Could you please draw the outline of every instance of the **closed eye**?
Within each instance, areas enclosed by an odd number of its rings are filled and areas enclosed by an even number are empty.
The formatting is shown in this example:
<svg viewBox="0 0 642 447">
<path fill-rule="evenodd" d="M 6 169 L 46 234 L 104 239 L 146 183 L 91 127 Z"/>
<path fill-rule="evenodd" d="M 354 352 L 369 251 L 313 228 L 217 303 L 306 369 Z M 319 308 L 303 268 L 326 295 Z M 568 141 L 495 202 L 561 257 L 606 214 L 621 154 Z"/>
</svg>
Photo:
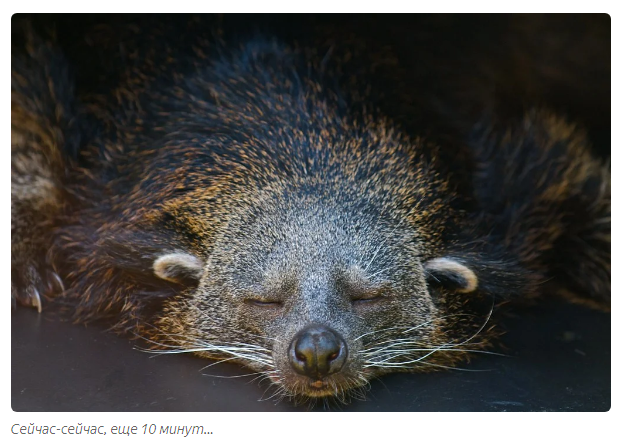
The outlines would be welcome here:
<svg viewBox="0 0 642 447">
<path fill-rule="evenodd" d="M 377 290 L 375 291 L 356 294 L 351 297 L 351 302 L 355 305 L 364 305 L 377 303 L 386 300 L 389 296 L 382 290 Z"/>
<path fill-rule="evenodd" d="M 245 303 L 251 305 L 259 307 L 267 307 L 274 308 L 283 306 L 283 302 L 279 300 L 274 299 L 254 298 L 249 298 L 244 300 Z"/>
</svg>

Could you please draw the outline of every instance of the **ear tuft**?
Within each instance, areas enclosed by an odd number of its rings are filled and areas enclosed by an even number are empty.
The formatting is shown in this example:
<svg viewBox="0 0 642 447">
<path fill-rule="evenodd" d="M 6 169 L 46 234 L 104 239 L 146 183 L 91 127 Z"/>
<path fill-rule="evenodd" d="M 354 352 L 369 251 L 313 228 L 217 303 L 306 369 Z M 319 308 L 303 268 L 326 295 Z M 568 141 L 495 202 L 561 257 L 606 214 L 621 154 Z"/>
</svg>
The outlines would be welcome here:
<svg viewBox="0 0 642 447">
<path fill-rule="evenodd" d="M 155 275 L 162 279 L 173 282 L 183 284 L 198 281 L 202 275 L 203 271 L 203 264 L 201 260 L 195 256 L 184 252 L 175 252 L 162 255 L 154 261 L 153 268 Z"/>
<path fill-rule="evenodd" d="M 469 268 L 456 259 L 443 257 L 430 260 L 424 266 L 427 273 L 442 286 L 446 287 L 455 288 L 462 293 L 467 293 L 475 291 L 478 286 L 478 279 L 476 274 Z"/>
</svg>

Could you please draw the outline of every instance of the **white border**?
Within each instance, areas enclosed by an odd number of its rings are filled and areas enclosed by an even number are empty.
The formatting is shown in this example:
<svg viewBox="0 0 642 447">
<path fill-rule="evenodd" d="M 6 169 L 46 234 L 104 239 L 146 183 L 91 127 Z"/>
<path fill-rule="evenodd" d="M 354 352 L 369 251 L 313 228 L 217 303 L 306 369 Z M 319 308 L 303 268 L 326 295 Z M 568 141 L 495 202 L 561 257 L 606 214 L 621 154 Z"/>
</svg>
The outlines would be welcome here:
<svg viewBox="0 0 642 447">
<path fill-rule="evenodd" d="M 10 407 L 10 366 L 3 368 L 1 437 L 14 446 L 33 441 L 50 445 L 130 443 L 175 444 L 179 438 L 218 446 L 248 444 L 264 447 L 286 445 L 325 446 L 329 444 L 406 446 L 413 445 L 554 445 L 629 445 L 639 441 L 640 399 L 640 378 L 636 345 L 632 346 L 642 327 L 640 315 L 639 263 L 640 189 L 640 135 L 642 99 L 640 93 L 640 13 L 631 1 L 539 1 L 535 2 L 493 1 L 426 2 L 406 1 L 383 2 L 365 1 L 285 2 L 281 1 L 229 3 L 207 2 L 138 2 L 114 0 L 107 3 L 60 1 L 4 2 L 2 7 L 4 23 L 2 45 L 5 55 L 3 63 L 9 65 L 11 10 L 54 12 L 178 12 L 216 10 L 222 12 L 456 12 L 609 12 L 612 20 L 612 90 L 613 110 L 612 127 L 614 206 L 616 218 L 613 228 L 614 279 L 613 292 L 612 409 L 605 413 L 474 413 L 393 413 L 264 414 L 210 413 L 14 413 Z M 38 438 L 10 435 L 11 424 L 46 423 L 62 425 L 82 422 L 86 425 L 140 425 L 152 420 L 158 425 L 204 425 L 217 431 L 218 435 L 181 438 L 172 436 L 150 438 L 99 436 L 47 436 Z M 6 312 L 5 340 L 10 340 L 10 313 Z M 10 164 L 8 151 L 3 154 L 7 171 Z M 10 101 L 7 88 L 3 91 L 4 105 Z M 10 268 L 2 268 L 8 285 Z M 8 192 L 2 210 L 9 211 Z M 4 141 L 9 141 L 7 124 Z M 2 223 L 9 225 L 8 216 Z M 9 66 L 4 71 L 9 77 Z M 2 112 L 8 114 L 6 105 Z"/>
</svg>

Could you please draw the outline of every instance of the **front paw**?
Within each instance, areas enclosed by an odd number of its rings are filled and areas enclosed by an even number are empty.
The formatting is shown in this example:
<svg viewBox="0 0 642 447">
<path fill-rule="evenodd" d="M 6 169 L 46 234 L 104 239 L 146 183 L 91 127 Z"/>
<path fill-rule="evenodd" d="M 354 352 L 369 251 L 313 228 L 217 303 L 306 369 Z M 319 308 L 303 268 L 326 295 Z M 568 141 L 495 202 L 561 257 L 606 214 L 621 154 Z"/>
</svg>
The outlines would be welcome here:
<svg viewBox="0 0 642 447">
<path fill-rule="evenodd" d="M 12 307 L 15 308 L 18 304 L 24 306 L 37 308 L 39 313 L 42 311 L 43 301 L 47 298 L 55 298 L 64 292 L 64 285 L 62 280 L 58 274 L 51 268 L 43 267 L 39 268 L 32 264 L 19 267 L 12 266 L 12 276 L 11 291 Z"/>
</svg>

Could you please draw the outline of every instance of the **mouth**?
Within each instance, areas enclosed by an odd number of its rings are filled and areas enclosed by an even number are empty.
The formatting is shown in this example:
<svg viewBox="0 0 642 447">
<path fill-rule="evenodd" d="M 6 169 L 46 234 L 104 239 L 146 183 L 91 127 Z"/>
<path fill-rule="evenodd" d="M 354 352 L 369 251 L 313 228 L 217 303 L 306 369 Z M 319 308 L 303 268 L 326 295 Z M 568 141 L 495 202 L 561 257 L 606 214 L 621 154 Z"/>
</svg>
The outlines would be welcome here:
<svg viewBox="0 0 642 447">
<path fill-rule="evenodd" d="M 367 386 L 368 381 L 364 378 L 360 380 L 352 379 L 341 374 L 337 374 L 322 378 L 309 378 L 298 376 L 279 380 L 279 385 L 283 386 L 294 398 L 298 397 L 303 398 L 322 398 L 335 397 L 341 400 L 355 393 L 356 390 Z"/>
<path fill-rule="evenodd" d="M 293 383 L 285 387 L 297 392 L 293 394 L 304 396 L 313 397 L 327 397 L 332 395 L 336 395 L 340 387 L 333 378 L 311 379 L 301 377 L 297 377 Z M 283 387 L 286 383 L 278 373 L 268 373 L 268 376 L 272 382 Z"/>
<path fill-rule="evenodd" d="M 336 385 L 333 386 L 333 383 L 326 379 L 320 379 L 316 380 L 309 380 L 304 386 L 302 392 L 307 395 L 311 397 L 323 397 L 331 395 L 335 395 L 337 390 Z"/>
</svg>

